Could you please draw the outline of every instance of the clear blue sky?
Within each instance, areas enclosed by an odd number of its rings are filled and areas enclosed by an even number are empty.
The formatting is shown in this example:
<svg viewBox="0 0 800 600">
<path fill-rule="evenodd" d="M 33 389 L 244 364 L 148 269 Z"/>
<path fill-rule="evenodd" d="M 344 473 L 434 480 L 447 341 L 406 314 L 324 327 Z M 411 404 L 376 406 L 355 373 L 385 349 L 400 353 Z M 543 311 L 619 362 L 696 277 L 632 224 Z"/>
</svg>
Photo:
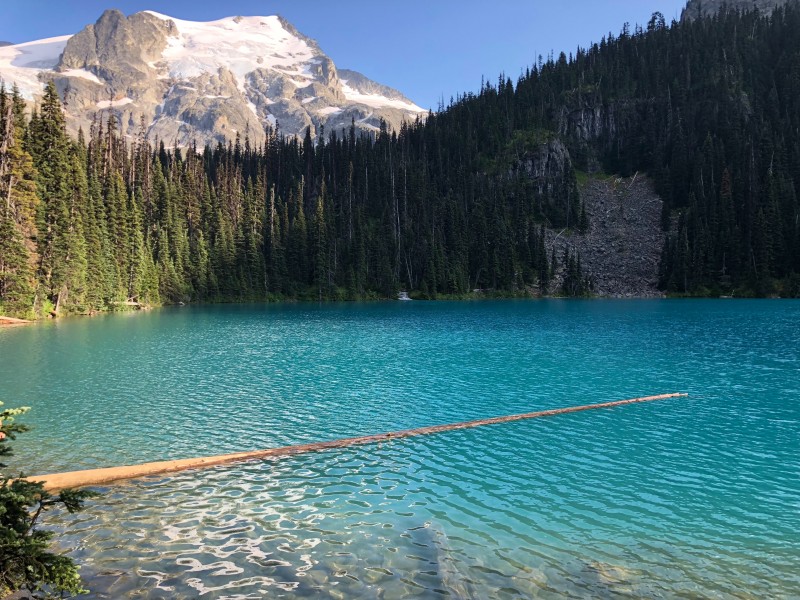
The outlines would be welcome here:
<svg viewBox="0 0 800 600">
<path fill-rule="evenodd" d="M 679 18 L 685 0 L 406 0 L 398 3 L 378 0 L 189 0 L 0 0 L 0 40 L 16 43 L 73 33 L 96 20 L 105 9 L 116 8 L 127 14 L 149 9 L 182 19 L 206 21 L 234 15 L 283 15 L 307 36 L 315 39 L 338 67 L 356 70 L 379 82 L 395 87 L 425 108 L 436 108 L 440 99 L 479 89 L 482 76 L 494 82 L 502 71 L 515 79 L 525 67 L 534 64 L 538 55 L 574 51 L 579 45 L 584 47 L 610 32 L 618 34 L 624 22 L 646 24 L 653 12 L 661 11 L 668 21 Z"/>
</svg>

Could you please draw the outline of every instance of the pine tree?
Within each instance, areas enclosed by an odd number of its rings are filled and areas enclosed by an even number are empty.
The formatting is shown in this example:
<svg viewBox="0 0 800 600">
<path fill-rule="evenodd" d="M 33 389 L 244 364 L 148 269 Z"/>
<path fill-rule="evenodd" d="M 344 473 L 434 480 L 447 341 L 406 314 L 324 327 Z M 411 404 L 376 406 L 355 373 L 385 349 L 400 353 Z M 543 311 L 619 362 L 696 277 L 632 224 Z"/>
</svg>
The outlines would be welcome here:
<svg viewBox="0 0 800 600">
<path fill-rule="evenodd" d="M 53 312 L 57 314 L 64 304 L 69 303 L 71 288 L 80 287 L 86 275 L 81 272 L 83 250 L 80 246 L 82 232 L 79 214 L 75 205 L 71 183 L 72 166 L 70 158 L 70 142 L 66 133 L 65 120 L 58 93 L 51 81 L 46 87 L 39 113 L 31 122 L 26 146 L 32 157 L 37 171 L 37 189 L 40 199 L 37 222 L 39 259 L 39 281 L 45 299 L 51 303 Z"/>
<path fill-rule="evenodd" d="M 25 134 L 25 123 L 19 95 L 15 87 L 10 98 L 1 84 L 0 87 L 0 313 L 32 317 L 36 283 L 33 274 L 35 240 L 36 236 L 35 216 L 38 200 L 36 193 L 36 174 L 31 157 L 23 148 L 22 142 Z"/>
</svg>

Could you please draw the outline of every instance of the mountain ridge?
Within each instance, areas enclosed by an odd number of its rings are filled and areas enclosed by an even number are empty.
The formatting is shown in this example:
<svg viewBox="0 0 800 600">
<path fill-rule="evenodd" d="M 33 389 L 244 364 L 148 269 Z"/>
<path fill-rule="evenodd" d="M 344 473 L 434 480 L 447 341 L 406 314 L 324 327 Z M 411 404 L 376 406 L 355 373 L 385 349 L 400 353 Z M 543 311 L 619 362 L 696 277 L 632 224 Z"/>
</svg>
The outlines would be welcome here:
<svg viewBox="0 0 800 600">
<path fill-rule="evenodd" d="M 757 8 L 762 14 L 770 15 L 777 8 L 784 6 L 788 3 L 796 0 L 688 0 L 687 4 L 682 13 L 681 20 L 692 20 L 703 17 L 708 17 L 713 16 L 723 10 L 729 10 L 750 11 Z"/>
</svg>

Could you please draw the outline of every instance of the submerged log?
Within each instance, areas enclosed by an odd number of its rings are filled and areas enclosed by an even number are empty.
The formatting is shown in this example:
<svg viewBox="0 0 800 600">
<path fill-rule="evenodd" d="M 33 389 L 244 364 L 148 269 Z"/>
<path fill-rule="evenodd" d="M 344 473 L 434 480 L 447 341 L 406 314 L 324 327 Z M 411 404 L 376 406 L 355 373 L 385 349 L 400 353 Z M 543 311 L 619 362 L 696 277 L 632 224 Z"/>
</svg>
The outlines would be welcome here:
<svg viewBox="0 0 800 600">
<path fill-rule="evenodd" d="M 359 445 L 371 444 L 409 437 L 434 434 L 457 430 L 597 409 L 618 407 L 623 405 L 647 402 L 688 396 L 684 393 L 670 393 L 618 401 L 539 411 L 515 415 L 475 420 L 452 424 L 434 426 L 321 442 L 214 456 L 154 462 L 135 465 L 76 471 L 28 477 L 28 480 L 42 482 L 46 490 L 51 491 L 111 483 L 117 481 L 244 461 L 280 457 Z"/>
</svg>

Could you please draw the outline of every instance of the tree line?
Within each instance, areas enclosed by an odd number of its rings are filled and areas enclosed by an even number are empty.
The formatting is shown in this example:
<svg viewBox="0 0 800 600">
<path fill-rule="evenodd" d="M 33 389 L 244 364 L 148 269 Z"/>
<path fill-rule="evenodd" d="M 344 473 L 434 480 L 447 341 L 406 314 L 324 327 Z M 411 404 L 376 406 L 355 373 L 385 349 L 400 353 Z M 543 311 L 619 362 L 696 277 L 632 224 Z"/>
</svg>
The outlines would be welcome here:
<svg viewBox="0 0 800 600">
<path fill-rule="evenodd" d="M 800 9 L 792 4 L 768 16 L 731 12 L 693 22 L 668 24 L 656 13 L 646 27 L 628 28 L 572 55 L 540 59 L 514 82 L 504 76 L 395 131 L 359 132 L 356 127 L 297 138 L 268 128 L 265 143 L 255 146 L 246 138 L 210 147 L 178 150 L 147 139 L 144 123 L 136 140 L 122 137 L 112 110 L 73 140 L 68 136 L 58 93 L 51 83 L 30 117 L 16 90 L 0 89 L 0 311 L 24 316 L 105 310 L 128 303 L 249 300 L 277 298 L 347 299 L 392 297 L 403 288 L 424 297 L 464 294 L 477 289 L 513 294 L 549 293 L 586 294 L 589 288 L 578 256 L 556 256 L 547 245 L 546 228 L 580 231 L 589 227 L 574 170 L 632 175 L 638 171 L 650 173 L 664 202 L 663 225 L 669 232 L 661 259 L 660 286 L 668 292 L 691 294 L 726 293 L 797 295 L 800 291 L 800 214 L 796 193 L 800 172 Z"/>
<path fill-rule="evenodd" d="M 384 126 L 375 136 L 360 132 L 354 127 L 313 140 L 309 129 L 303 140 L 269 130 L 264 146 L 254 147 L 247 138 L 212 147 L 177 150 L 147 141 L 144 124 L 136 140 L 122 138 L 113 112 L 95 122 L 87 137 L 69 138 L 58 93 L 50 83 L 38 108 L 29 119 L 17 91 L 0 90 L 0 228 L 0 302 L 3 310 L 12 314 L 39 315 L 106 310 L 121 305 L 187 301 L 232 301 L 270 298 L 345 299 L 393 297 L 401 289 L 415 290 L 427 298 L 488 288 L 513 293 L 549 283 L 555 259 L 544 247 L 544 224 L 581 218 L 574 174 L 564 170 L 545 185 L 516 172 L 493 178 L 473 167 L 476 157 L 452 151 L 458 144 L 447 127 L 433 127 L 435 116 L 390 133 Z"/>
</svg>

